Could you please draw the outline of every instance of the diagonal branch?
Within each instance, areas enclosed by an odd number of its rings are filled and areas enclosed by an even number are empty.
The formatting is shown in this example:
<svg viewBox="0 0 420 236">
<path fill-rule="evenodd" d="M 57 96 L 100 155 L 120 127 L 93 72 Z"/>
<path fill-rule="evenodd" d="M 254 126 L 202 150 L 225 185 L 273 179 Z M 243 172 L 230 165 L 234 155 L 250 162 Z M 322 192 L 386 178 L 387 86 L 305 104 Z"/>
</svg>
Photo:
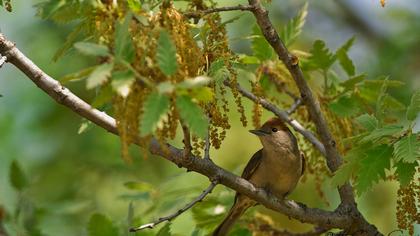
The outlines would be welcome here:
<svg viewBox="0 0 420 236">
<path fill-rule="evenodd" d="M 210 194 L 217 184 L 217 181 L 212 181 L 208 188 L 203 191 L 200 195 L 191 202 L 186 205 L 185 206 L 174 213 L 164 217 L 159 218 L 157 221 L 139 226 L 140 227 L 130 228 L 129 232 L 135 232 L 140 231 L 147 228 L 151 229 L 155 227 L 157 225 L 163 222 L 167 221 L 171 221 L 183 213 L 191 208 L 196 204 L 201 201 L 209 194 Z"/>
<path fill-rule="evenodd" d="M 293 201 L 284 201 L 270 196 L 262 189 L 256 188 L 250 182 L 231 173 L 214 164 L 210 159 L 200 158 L 191 155 L 187 161 L 184 157 L 184 151 L 168 144 L 164 147 L 157 139 L 151 138 L 148 148 L 151 153 L 164 158 L 179 166 L 201 174 L 213 180 L 218 180 L 219 183 L 247 196 L 268 208 L 284 214 L 304 222 L 318 225 L 322 227 L 337 228 L 345 228 L 351 224 L 352 220 L 351 216 L 340 209 L 332 212 L 315 208 L 310 208 L 303 204 L 297 203 Z M 66 88 L 45 73 L 20 51 L 15 45 L 0 34 L 0 54 L 7 56 L 9 62 L 18 68 L 41 89 L 57 102 L 67 107 L 81 116 L 91 121 L 111 133 L 118 135 L 118 132 L 115 119 L 105 113 L 93 108 Z M 138 139 L 135 144 L 140 145 Z"/>
<path fill-rule="evenodd" d="M 284 122 L 289 124 L 292 128 L 301 134 L 310 142 L 314 145 L 317 150 L 319 150 L 325 157 L 326 152 L 323 144 L 317 139 L 313 133 L 303 127 L 298 121 L 293 119 L 289 117 L 289 114 L 285 111 L 281 110 L 276 106 L 268 101 L 262 98 L 258 97 L 254 94 L 246 90 L 238 84 L 236 84 L 236 89 L 245 97 L 249 99 L 262 105 L 266 110 L 270 111 L 278 117 Z M 233 86 L 230 82 L 226 81 L 224 84 L 229 87 L 233 88 Z"/>
</svg>

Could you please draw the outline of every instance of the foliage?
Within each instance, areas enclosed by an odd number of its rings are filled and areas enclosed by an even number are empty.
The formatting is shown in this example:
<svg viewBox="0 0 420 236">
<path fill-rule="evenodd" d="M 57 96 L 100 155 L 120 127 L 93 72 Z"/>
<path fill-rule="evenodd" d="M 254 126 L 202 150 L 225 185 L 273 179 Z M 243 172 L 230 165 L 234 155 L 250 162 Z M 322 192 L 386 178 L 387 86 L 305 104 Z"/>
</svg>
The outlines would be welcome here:
<svg viewBox="0 0 420 236">
<path fill-rule="evenodd" d="M 62 83 L 83 81 L 95 97 L 92 101 L 92 106 L 106 108 L 109 113 L 117 118 L 118 131 L 121 137 L 121 153 L 126 160 L 130 159 L 129 145 L 137 140 L 145 147 L 152 135 L 162 143 L 179 141 L 179 124 L 186 125 L 192 133 L 193 154 L 199 155 L 203 150 L 205 137 L 209 135 L 212 148 L 220 148 L 232 124 L 231 106 L 238 110 L 240 120 L 245 127 L 251 113 L 253 126 L 259 126 L 264 113 L 260 104 L 254 104 L 252 109 L 242 104 L 242 96 L 236 87 L 237 83 L 250 89 L 253 93 L 282 108 L 291 107 L 299 93 L 286 67 L 276 58 L 275 53 L 265 39 L 257 25 L 252 26 L 252 35 L 246 38 L 251 42 L 249 54 L 238 54 L 230 48 L 226 26 L 238 18 L 223 22 L 219 14 L 208 14 L 197 22 L 182 15 L 182 13 L 216 6 L 212 1 L 191 1 L 184 9 L 166 1 L 141 1 L 137 0 L 119 1 L 116 6 L 113 1 L 47 0 L 37 5 L 40 18 L 74 26 L 61 47 L 57 51 L 53 60 L 58 60 L 75 49 L 95 64 L 63 77 Z M 415 183 L 420 155 L 420 134 L 414 132 L 415 119 L 420 111 L 420 91 L 414 92 L 408 105 L 391 92 L 404 84 L 387 76 L 369 76 L 359 71 L 349 54 L 356 41 L 352 36 L 336 50 L 331 50 L 323 40 L 315 40 L 307 53 L 299 43 L 293 46 L 300 49 L 295 51 L 306 79 L 311 86 L 331 129 L 339 150 L 345 161 L 332 177 L 317 151 L 306 141 L 299 137 L 299 145 L 308 158 L 308 170 L 305 175 L 314 179 L 316 191 L 321 199 L 327 201 L 321 185 L 327 182 L 339 187 L 349 180 L 360 196 L 367 192 L 380 181 L 398 180 L 401 187 L 400 197 L 414 196 L 418 194 L 405 189 Z M 173 210 L 180 201 L 176 197 L 169 198 L 169 204 L 158 201 L 170 194 L 150 183 L 131 180 L 123 185 L 131 192 L 119 198 L 141 204 L 140 212 L 136 214 L 132 203 L 129 209 L 129 225 L 144 223 L 158 214 Z M 223 200 L 222 195 L 208 199 L 191 210 L 196 229 L 193 234 L 208 233 L 224 217 L 216 209 L 227 209 L 231 202 Z M 303 30 L 308 12 L 308 4 L 304 4 L 294 17 L 280 30 L 280 35 L 287 48 L 297 41 Z M 87 229 L 89 235 L 120 235 L 119 225 L 101 214 L 93 214 L 89 221 Z M 16 192 L 23 192 L 30 185 L 16 161 L 10 166 L 10 181 Z M 307 111 L 301 106 L 292 116 L 310 130 L 316 132 Z M 152 233 L 159 235 L 171 235 L 171 224 L 167 224 Z M 418 212 L 414 209 L 412 214 L 401 216 L 399 222 L 410 222 Z M 251 235 L 250 231 L 239 227 L 234 234 L 239 235 Z M 80 133 L 86 130 L 88 123 L 82 123 Z M 8 8 L 9 1 L 0 1 L 0 5 Z M 187 190 L 174 196 L 192 193 Z M 407 229 L 407 225 L 401 224 L 400 228 Z"/>
</svg>

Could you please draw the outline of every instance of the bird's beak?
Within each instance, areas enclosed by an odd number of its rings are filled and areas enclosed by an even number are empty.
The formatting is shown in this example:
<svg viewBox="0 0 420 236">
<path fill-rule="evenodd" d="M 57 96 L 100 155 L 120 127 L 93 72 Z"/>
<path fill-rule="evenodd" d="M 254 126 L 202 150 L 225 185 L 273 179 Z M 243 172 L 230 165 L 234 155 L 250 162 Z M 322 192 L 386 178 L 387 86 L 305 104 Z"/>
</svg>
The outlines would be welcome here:
<svg viewBox="0 0 420 236">
<path fill-rule="evenodd" d="M 259 129 L 255 130 L 249 130 L 249 132 L 258 136 L 264 136 L 269 134 L 269 132 Z"/>
</svg>

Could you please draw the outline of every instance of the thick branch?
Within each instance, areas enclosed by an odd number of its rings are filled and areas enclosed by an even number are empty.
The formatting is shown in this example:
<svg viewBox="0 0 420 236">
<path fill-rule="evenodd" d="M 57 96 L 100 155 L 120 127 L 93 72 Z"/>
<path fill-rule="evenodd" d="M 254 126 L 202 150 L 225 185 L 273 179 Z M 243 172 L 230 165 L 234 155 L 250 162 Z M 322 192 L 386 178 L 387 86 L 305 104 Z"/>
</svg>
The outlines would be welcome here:
<svg viewBox="0 0 420 236">
<path fill-rule="evenodd" d="M 185 16 L 189 18 L 199 18 L 204 16 L 205 15 L 218 12 L 233 11 L 249 11 L 253 10 L 253 7 L 248 5 L 238 5 L 236 6 L 223 7 L 217 8 L 213 8 L 202 10 L 197 11 L 193 12 L 189 12 L 183 13 L 184 15 Z"/>
<path fill-rule="evenodd" d="M 179 166 L 201 174 L 212 180 L 216 180 L 221 184 L 249 197 L 260 203 L 266 207 L 282 213 L 306 223 L 311 223 L 322 227 L 337 228 L 346 228 L 352 221 L 350 216 L 340 211 L 336 211 L 332 212 L 314 208 L 309 208 L 303 204 L 299 204 L 293 201 L 283 201 L 267 195 L 264 190 L 255 188 L 250 182 L 227 171 L 214 164 L 210 159 L 199 158 L 192 156 L 186 160 L 182 149 L 178 149 L 168 144 L 164 148 L 156 138 L 152 138 L 149 145 L 149 149 L 151 153 L 162 157 L 174 163 Z M 66 88 L 45 73 L 38 67 L 0 33 L 0 54 L 6 55 L 9 61 L 23 72 L 39 87 L 55 100 L 59 103 L 67 107 L 76 113 L 112 133 L 118 135 L 118 132 L 115 120 L 105 113 L 93 108 Z M 137 141 L 136 145 L 141 145 Z"/>
<path fill-rule="evenodd" d="M 280 60 L 284 63 L 298 87 L 300 91 L 302 99 L 305 104 L 316 127 L 321 140 L 325 147 L 327 164 L 329 168 L 334 173 L 342 163 L 342 159 L 336 147 L 336 142 L 333 138 L 329 130 L 328 125 L 321 111 L 319 103 L 312 93 L 299 66 L 296 56 L 290 54 L 288 50 L 283 43 L 271 22 L 268 15 L 268 11 L 264 8 L 259 0 L 248 0 L 250 5 L 254 6 L 253 13 L 262 32 L 267 41 L 273 48 L 279 57 Z M 351 185 L 348 182 L 338 189 L 342 203 L 351 205 L 354 219 L 358 225 L 349 227 L 352 231 L 356 229 L 366 231 L 372 235 L 380 234 L 379 233 L 376 228 L 368 223 L 363 217 L 357 209 Z"/>
<path fill-rule="evenodd" d="M 204 199 L 207 195 L 211 193 L 214 188 L 217 184 L 217 182 L 213 181 L 206 190 L 205 190 L 196 198 L 191 202 L 186 205 L 185 206 L 174 213 L 165 217 L 160 218 L 156 221 L 151 223 L 145 224 L 135 228 L 132 228 L 128 231 L 133 232 L 134 232 L 149 228 L 151 229 L 155 227 L 157 225 L 163 222 L 167 221 L 171 221 L 183 213 L 191 208 L 196 204 Z"/>
<path fill-rule="evenodd" d="M 328 166 L 332 172 L 335 172 L 341 164 L 342 160 L 336 147 L 336 142 L 333 138 L 329 130 L 328 125 L 321 111 L 319 103 L 313 95 L 296 60 L 295 56 L 289 53 L 288 49 L 285 47 L 278 34 L 271 22 L 268 16 L 268 12 L 261 4 L 259 0 L 249 0 L 250 5 L 254 5 L 255 9 L 253 12 L 259 26 L 264 36 L 278 55 L 280 60 L 283 62 L 289 71 L 292 77 L 295 81 L 300 91 L 303 102 L 306 104 L 311 118 L 315 124 L 322 143 L 323 143 L 326 151 L 326 157 Z M 349 184 L 347 184 L 339 190 L 341 199 L 345 202 L 354 204 L 354 198 L 353 193 Z"/>
</svg>

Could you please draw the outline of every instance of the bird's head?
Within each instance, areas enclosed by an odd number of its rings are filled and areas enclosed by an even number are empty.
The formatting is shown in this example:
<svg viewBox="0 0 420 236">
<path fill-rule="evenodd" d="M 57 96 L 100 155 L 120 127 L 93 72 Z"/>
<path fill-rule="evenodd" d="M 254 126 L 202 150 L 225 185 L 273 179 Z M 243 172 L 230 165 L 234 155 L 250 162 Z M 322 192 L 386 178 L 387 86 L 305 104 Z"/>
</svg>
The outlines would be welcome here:
<svg viewBox="0 0 420 236">
<path fill-rule="evenodd" d="M 264 148 L 271 148 L 288 147 L 292 147 L 296 141 L 294 136 L 285 124 L 278 118 L 272 118 L 267 121 L 258 129 L 250 130 L 250 132 L 258 136 Z"/>
</svg>

